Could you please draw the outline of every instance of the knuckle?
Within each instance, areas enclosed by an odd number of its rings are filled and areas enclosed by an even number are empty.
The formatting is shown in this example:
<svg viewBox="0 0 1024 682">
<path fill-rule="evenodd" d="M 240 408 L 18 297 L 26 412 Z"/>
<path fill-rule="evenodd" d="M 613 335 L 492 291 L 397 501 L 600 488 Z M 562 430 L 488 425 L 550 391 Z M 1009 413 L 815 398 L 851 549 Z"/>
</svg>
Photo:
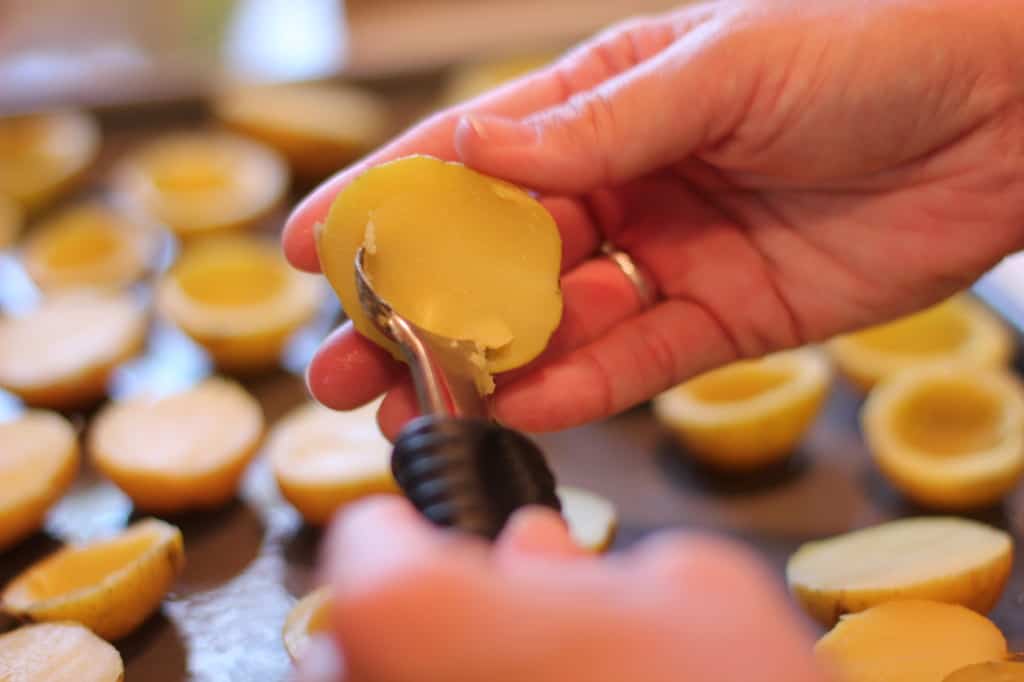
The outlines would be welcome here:
<svg viewBox="0 0 1024 682">
<path fill-rule="evenodd" d="M 678 365 L 676 345 L 668 338 L 660 327 L 650 322 L 648 318 L 641 317 L 637 320 L 639 336 L 645 366 L 649 366 L 653 369 L 655 377 L 675 378 L 682 373 Z"/>
</svg>

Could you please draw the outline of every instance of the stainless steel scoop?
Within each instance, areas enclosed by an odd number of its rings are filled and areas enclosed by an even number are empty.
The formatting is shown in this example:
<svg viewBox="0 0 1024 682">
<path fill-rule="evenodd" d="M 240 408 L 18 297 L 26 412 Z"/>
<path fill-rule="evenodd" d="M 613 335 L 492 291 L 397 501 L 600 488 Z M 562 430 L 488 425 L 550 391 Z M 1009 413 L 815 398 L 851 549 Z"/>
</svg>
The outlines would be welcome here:
<svg viewBox="0 0 1024 682">
<path fill-rule="evenodd" d="M 365 247 L 359 247 L 355 261 L 356 286 L 361 307 L 379 331 L 401 348 L 411 372 L 421 409 L 424 414 L 477 418 L 489 418 L 488 404 L 477 389 L 478 382 L 484 379 L 485 370 L 470 360 L 478 350 L 472 341 L 442 337 L 425 330 L 398 314 L 375 291 L 365 269 Z"/>
<path fill-rule="evenodd" d="M 398 313 L 376 292 L 366 271 L 366 249 L 360 248 L 355 255 L 355 278 L 360 305 L 377 329 L 400 347 L 411 372 L 422 416 L 408 423 L 396 439 L 391 460 L 392 471 L 400 487 L 418 510 L 436 524 L 494 539 L 515 510 L 528 505 L 541 505 L 560 510 L 554 477 L 538 447 L 523 435 L 492 422 L 486 401 L 477 388 L 486 370 L 472 360 L 479 351 L 473 342 L 443 337 L 422 329 Z"/>
</svg>

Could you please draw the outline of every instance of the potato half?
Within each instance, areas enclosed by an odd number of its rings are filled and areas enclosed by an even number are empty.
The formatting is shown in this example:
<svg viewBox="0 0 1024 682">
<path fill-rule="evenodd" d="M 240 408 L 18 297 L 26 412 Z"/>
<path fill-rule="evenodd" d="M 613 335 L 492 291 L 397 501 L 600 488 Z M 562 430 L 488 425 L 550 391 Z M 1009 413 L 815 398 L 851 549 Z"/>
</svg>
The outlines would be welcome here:
<svg viewBox="0 0 1024 682">
<path fill-rule="evenodd" d="M 818 642 L 814 650 L 821 661 L 837 673 L 837 679 L 843 682 L 936 682 L 953 672 L 970 664 L 1007 658 L 1007 646 L 1005 638 L 996 626 L 986 618 L 962 606 L 936 602 L 911 600 L 886 603 L 860 613 L 845 616 L 836 627 Z"/>
<path fill-rule="evenodd" d="M 0 680 L 7 682 L 121 682 L 124 678 L 123 662 L 117 649 L 94 634 L 87 628 L 74 623 L 46 623 L 22 627 L 0 636 Z"/>
<path fill-rule="evenodd" d="M 240 384 L 214 376 L 181 393 L 156 397 L 144 395 L 106 405 L 95 419 L 89 434 L 89 448 L 93 463 L 131 498 L 136 507 L 154 512 L 175 513 L 191 509 L 208 509 L 223 505 L 233 497 L 245 468 L 257 450 L 264 432 L 264 418 L 261 406 Z"/>
<path fill-rule="evenodd" d="M 325 525 L 337 510 L 350 502 L 369 495 L 399 492 L 390 467 L 391 445 L 381 433 L 376 420 L 378 400 L 354 411 L 335 411 L 311 402 L 296 408 L 277 423 L 268 438 L 266 451 L 282 494 L 300 513 L 308 524 Z"/>
<path fill-rule="evenodd" d="M 0 552 L 42 527 L 47 512 L 69 488 L 77 473 L 79 465 L 79 447 L 75 429 L 67 419 L 57 413 L 32 410 L 11 421 L 0 423 Z"/>
<path fill-rule="evenodd" d="M 560 234 L 551 215 L 522 189 L 476 172 L 460 164 L 423 156 L 411 156 L 377 166 L 359 177 L 338 194 L 325 223 L 317 230 L 317 248 L 322 267 L 347 313 L 361 333 L 401 358 L 395 345 L 374 328 L 359 306 L 354 277 L 354 258 L 360 246 L 366 245 L 368 274 L 376 291 L 399 313 L 426 330 L 445 337 L 474 341 L 485 357 L 487 369 L 493 373 L 520 367 L 541 354 L 561 318 L 562 306 L 559 279 L 561 256 Z"/>
<path fill-rule="evenodd" d="M 861 415 L 864 437 L 879 468 L 893 486 L 922 506 L 955 511 L 992 505 L 1010 493 L 1024 474 L 1024 387 L 1016 376 L 1005 370 L 983 370 L 969 363 L 927 365 L 903 371 L 878 385 L 864 404 Z"/>
<path fill-rule="evenodd" d="M 4 611 L 15 618 L 32 621 L 72 621 L 81 623 L 103 638 L 113 640 L 130 633 L 158 608 L 164 596 L 184 567 L 185 557 L 182 536 L 178 528 L 156 519 L 143 519 L 116 536 L 87 544 L 67 546 L 29 568 L 10 583 L 0 596 L 0 605 Z"/>
<path fill-rule="evenodd" d="M 974 521 L 949 517 L 921 517 L 890 522 L 821 541 L 806 543 L 792 556 L 787 565 L 787 579 L 793 593 L 809 614 L 824 625 L 831 626 L 844 614 L 862 611 L 878 604 L 900 599 L 926 599 L 962 605 L 981 613 L 989 612 L 1000 597 L 1011 571 L 1014 542 L 1008 533 Z"/>
</svg>

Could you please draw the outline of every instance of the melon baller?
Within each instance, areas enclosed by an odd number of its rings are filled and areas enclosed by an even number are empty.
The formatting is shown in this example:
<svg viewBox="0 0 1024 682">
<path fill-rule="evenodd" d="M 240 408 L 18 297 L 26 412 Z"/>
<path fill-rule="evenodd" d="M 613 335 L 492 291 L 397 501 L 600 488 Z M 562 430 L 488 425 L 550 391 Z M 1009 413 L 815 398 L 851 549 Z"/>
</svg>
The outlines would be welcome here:
<svg viewBox="0 0 1024 682">
<path fill-rule="evenodd" d="M 528 505 L 541 505 L 560 511 L 560 503 L 555 490 L 555 478 L 537 445 L 520 433 L 501 426 L 490 419 L 487 403 L 476 386 L 485 370 L 472 359 L 480 353 L 473 342 L 439 336 L 421 328 L 397 313 L 374 289 L 365 269 L 365 247 L 360 247 L 355 256 L 355 278 L 360 305 L 377 330 L 400 347 L 411 372 L 421 415 L 405 426 L 394 443 L 390 468 L 404 494 L 423 515 L 434 523 L 494 540 L 515 510 Z"/>
</svg>

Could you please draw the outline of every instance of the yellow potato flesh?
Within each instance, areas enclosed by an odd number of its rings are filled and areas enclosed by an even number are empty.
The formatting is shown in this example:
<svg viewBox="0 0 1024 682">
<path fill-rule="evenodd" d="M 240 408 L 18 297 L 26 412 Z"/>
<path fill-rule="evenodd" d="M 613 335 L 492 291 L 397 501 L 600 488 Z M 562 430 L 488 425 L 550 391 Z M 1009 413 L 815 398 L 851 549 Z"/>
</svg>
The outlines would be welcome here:
<svg viewBox="0 0 1024 682">
<path fill-rule="evenodd" d="M 103 638 L 110 640 L 120 638 L 133 630 L 158 608 L 164 596 L 184 567 L 185 557 L 180 529 L 155 519 L 145 519 L 135 523 L 116 537 L 79 546 L 68 546 L 27 569 L 5 588 L 0 599 L 4 611 L 15 618 L 36 621 L 72 621 L 81 623 Z"/>
<path fill-rule="evenodd" d="M 1003 659 L 1007 654 L 1005 638 L 991 621 L 964 607 L 928 601 L 901 601 L 887 603 L 857 614 L 844 617 L 835 628 L 818 642 L 815 651 L 824 664 L 837 672 L 837 678 L 843 682 L 936 682 L 953 672 L 974 663 Z"/>
<path fill-rule="evenodd" d="M 899 405 L 893 419 L 894 431 L 905 443 L 919 451 L 941 456 L 952 456 L 985 450 L 994 446 L 1002 439 L 1003 410 L 999 397 L 968 381 L 945 380 L 932 382 L 916 390 Z"/>
<path fill-rule="evenodd" d="M 183 155 L 179 157 L 169 157 L 156 162 L 151 169 L 153 184 L 164 192 L 175 193 L 186 193 L 196 191 L 209 191 L 231 186 L 231 169 L 226 159 Z"/>
<path fill-rule="evenodd" d="M 736 473 L 753 470 L 783 459 L 791 454 L 819 411 L 828 391 L 831 373 L 825 356 L 819 348 L 808 347 L 748 361 L 743 361 L 709 372 L 656 396 L 653 406 L 655 417 L 676 435 L 686 453 L 714 468 Z"/>
<path fill-rule="evenodd" d="M 255 305 L 272 298 L 285 287 L 288 277 L 284 263 L 261 244 L 251 244 L 241 241 L 237 241 L 222 249 L 203 249 L 180 261 L 180 267 L 176 269 L 175 275 L 184 292 L 195 300 L 208 305 L 229 307 Z"/>
<path fill-rule="evenodd" d="M 105 259 L 115 252 L 121 241 L 116 231 L 109 226 L 93 223 L 84 223 L 70 227 L 50 241 L 45 250 L 45 260 L 49 266 L 57 268 L 77 267 Z"/>
<path fill-rule="evenodd" d="M 171 229 L 183 240 L 200 235 L 227 234 L 253 226 L 277 206 L 287 188 L 289 173 L 283 159 L 274 151 L 256 142 L 232 134 L 199 131 L 167 134 L 141 149 L 123 161 L 114 177 L 114 189 L 124 199 Z"/>
<path fill-rule="evenodd" d="M 82 406 L 104 395 L 108 378 L 116 365 L 138 352 L 144 340 L 146 329 L 144 312 L 132 297 L 107 295 L 84 291 L 74 291 L 58 296 L 48 297 L 36 308 L 22 316 L 0 319 L 0 384 L 32 405 L 62 408 Z"/>
<path fill-rule="evenodd" d="M 689 382 L 687 388 L 698 401 L 709 403 L 729 403 L 747 400 L 782 386 L 791 378 L 791 373 L 784 370 L 758 366 L 754 364 L 740 363 L 707 373 Z"/>
<path fill-rule="evenodd" d="M 916 598 L 959 604 L 981 613 L 991 610 L 1001 595 L 1011 570 L 1013 558 L 1013 540 L 1007 533 L 974 521 L 950 517 L 921 517 L 890 522 L 801 546 L 788 562 L 786 573 L 791 590 L 808 613 L 824 625 L 831 626 L 840 616 L 898 599 Z"/>
<path fill-rule="evenodd" d="M 113 646 L 98 637 L 83 626 L 71 623 L 50 623 L 26 626 L 0 636 L 0 679 L 4 682 L 120 682 L 124 677 L 123 662 L 119 653 Z"/>
<path fill-rule="evenodd" d="M 330 410 L 317 404 L 310 403 L 296 409 L 276 424 L 268 440 L 265 450 L 271 462 L 278 485 L 284 497 L 300 512 L 308 524 L 326 524 L 338 509 L 349 502 L 369 495 L 398 492 L 390 467 L 391 445 L 381 433 L 376 421 L 377 400 L 356 410 L 343 412 Z"/>
<path fill-rule="evenodd" d="M 561 318 L 562 306 L 559 284 L 561 245 L 558 229 L 548 211 L 521 189 L 472 171 L 462 165 L 417 155 L 388 163 L 368 171 L 343 190 L 336 199 L 326 223 L 318 230 L 318 253 L 324 271 L 358 330 L 399 357 L 396 346 L 382 336 L 365 317 L 359 304 L 354 281 L 354 258 L 359 247 L 367 244 L 367 270 L 375 290 L 401 314 L 428 331 L 445 337 L 475 341 L 485 351 L 489 372 L 500 372 L 524 365 L 542 352 Z"/>
<path fill-rule="evenodd" d="M 911 355 L 928 355 L 950 352 L 960 347 L 969 339 L 970 329 L 963 313 L 954 300 L 899 320 L 858 333 L 854 336 L 861 345 L 880 351 Z"/>
<path fill-rule="evenodd" d="M 139 508 L 172 513 L 191 508 L 207 508 L 225 503 L 233 496 L 244 469 L 257 449 L 264 430 L 263 412 L 259 404 L 239 383 L 212 377 L 187 391 L 158 398 L 142 397 L 107 405 L 94 421 L 90 433 L 89 446 L 94 464 L 127 494 Z"/>
<path fill-rule="evenodd" d="M 34 572 L 28 576 L 22 588 L 34 599 L 40 600 L 58 597 L 80 589 L 92 587 L 106 576 L 129 565 L 149 549 L 152 543 L 152 538 L 145 536 L 134 536 L 115 540 L 95 546 L 57 555 L 46 565 L 45 569 Z"/>
<path fill-rule="evenodd" d="M 151 264 L 159 243 L 159 233 L 149 226 L 131 221 L 123 214 L 99 202 L 90 201 L 73 206 L 48 219 L 32 231 L 22 252 L 22 260 L 30 276 L 40 288 L 46 291 L 84 287 L 114 288 L 126 285 L 140 278 Z"/>
</svg>

